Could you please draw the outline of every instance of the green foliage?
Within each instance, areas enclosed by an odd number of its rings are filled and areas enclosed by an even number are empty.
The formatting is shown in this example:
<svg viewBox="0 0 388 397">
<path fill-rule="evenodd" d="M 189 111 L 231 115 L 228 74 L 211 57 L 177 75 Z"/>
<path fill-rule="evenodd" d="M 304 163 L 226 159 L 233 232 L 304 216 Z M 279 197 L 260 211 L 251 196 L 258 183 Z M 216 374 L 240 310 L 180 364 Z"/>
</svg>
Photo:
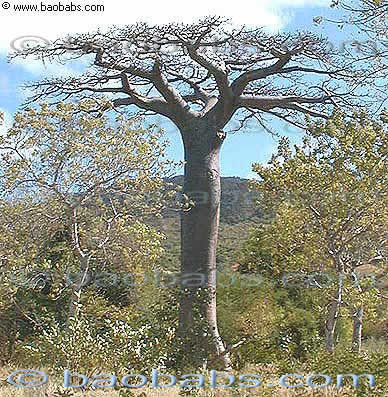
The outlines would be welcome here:
<svg viewBox="0 0 388 397">
<path fill-rule="evenodd" d="M 115 120 L 93 116 L 94 101 L 85 101 L 77 104 L 59 104 L 54 108 L 42 103 L 39 110 L 29 109 L 17 114 L 11 128 L 0 137 L 0 253 L 3 265 L 1 295 L 10 297 L 10 303 L 0 300 L 0 318 L 10 317 L 1 337 L 7 342 L 7 357 L 11 357 L 16 341 L 22 344 L 28 339 L 32 340 L 38 335 L 45 335 L 43 339 L 57 334 L 68 338 L 66 327 L 84 309 L 91 311 L 93 299 L 99 300 L 100 308 L 117 314 L 119 307 L 130 307 L 142 289 L 131 294 L 122 285 L 119 289 L 100 287 L 101 299 L 91 291 L 93 286 L 81 283 L 82 277 L 90 277 L 92 284 L 101 272 L 144 272 L 154 268 L 164 251 L 162 245 L 164 235 L 147 224 L 150 218 L 160 217 L 163 210 L 171 201 L 174 191 L 164 181 L 176 164 L 164 158 L 167 141 L 163 140 L 163 132 L 154 125 L 146 129 L 142 126 L 143 119 L 136 117 L 129 119 L 119 116 Z M 83 333 L 90 339 L 93 335 L 89 329 L 91 325 L 80 325 L 76 332 Z M 82 346 L 77 346 L 79 353 L 73 349 L 74 355 L 81 354 Z M 8 326 L 14 330 L 8 335 Z"/>
<path fill-rule="evenodd" d="M 360 355 L 356 355 L 349 349 L 341 349 L 333 355 L 322 351 L 314 354 L 309 364 L 309 369 L 314 373 L 320 373 L 329 375 L 335 380 L 338 374 L 348 374 L 352 373 L 357 375 L 366 374 L 371 374 L 375 376 L 376 386 L 370 390 L 367 378 L 360 378 L 360 387 L 355 389 L 356 395 L 360 396 L 372 394 L 370 395 L 385 397 L 388 384 L 387 380 L 388 366 L 388 353 L 370 353 L 364 352 Z M 344 381 L 344 386 L 351 384 L 351 377 L 346 381 Z"/>
<path fill-rule="evenodd" d="M 133 286 L 122 282 L 127 273 L 147 274 L 153 280 L 151 271 L 168 270 L 177 271 L 179 263 L 179 226 L 176 218 L 157 218 L 169 202 L 168 189 L 161 180 L 171 165 L 162 163 L 163 145 L 159 146 L 158 131 L 144 131 L 137 120 L 128 126 L 123 119 L 113 128 L 108 119 L 97 120 L 81 112 L 79 118 L 66 133 L 75 138 L 74 159 L 85 158 L 80 166 L 91 167 L 87 178 L 80 177 L 79 185 L 62 198 L 54 191 L 46 192 L 58 164 L 54 161 L 61 148 L 46 152 L 43 145 L 40 154 L 44 160 L 41 167 L 33 164 L 41 175 L 36 184 L 24 183 L 29 168 L 5 151 L 2 172 L 9 184 L 2 187 L 0 248 L 5 271 L 0 276 L 0 353 L 4 361 L 35 367 L 46 367 L 58 373 L 66 368 L 89 375 L 109 371 L 118 375 L 132 372 L 147 373 L 150 367 L 182 372 L 184 360 L 177 355 L 179 344 L 186 342 L 178 334 L 179 301 L 183 292 L 178 288 L 157 287 L 152 281 Z M 372 391 L 380 396 L 385 385 L 383 377 L 387 364 L 385 334 L 387 312 L 380 299 L 381 289 L 375 288 L 367 277 L 360 282 L 363 292 L 359 292 L 348 271 L 344 284 L 344 303 L 335 333 L 339 341 L 335 356 L 323 352 L 323 327 L 327 303 L 335 291 L 336 283 L 322 289 L 307 282 L 299 286 L 287 286 L 281 281 L 284 274 L 300 272 L 305 275 L 320 271 L 327 272 L 337 282 L 338 276 L 335 259 L 328 250 L 330 237 L 334 248 L 341 247 L 346 254 L 342 259 L 347 269 L 365 273 L 355 266 L 359 257 L 364 261 L 379 252 L 384 256 L 384 248 L 381 243 L 386 223 L 385 199 L 386 167 L 380 160 L 386 156 L 385 139 L 381 127 L 362 118 L 350 125 L 338 115 L 325 125 L 312 125 L 303 146 L 294 152 L 287 141 L 282 142 L 269 167 L 256 166 L 263 180 L 256 186 L 261 205 L 268 206 L 265 221 L 251 218 L 243 223 L 222 224 L 220 236 L 221 249 L 217 258 L 221 273 L 218 281 L 217 298 L 220 332 L 228 346 L 244 339 L 244 344 L 232 353 L 232 361 L 239 370 L 250 364 L 273 366 L 278 374 L 295 373 L 298 367 L 308 373 L 326 373 L 335 377 L 339 373 L 376 373 L 378 387 Z M 47 127 L 44 138 L 53 137 L 52 119 L 69 120 L 66 106 L 51 110 L 43 106 L 41 112 L 22 114 L 8 137 L 23 136 L 28 130 L 34 139 L 24 147 L 33 154 L 40 134 Z M 84 286 L 77 306 L 81 311 L 78 319 L 68 319 L 72 287 L 66 284 L 67 272 L 78 273 L 83 265 L 74 247 L 74 228 L 76 224 L 80 246 L 89 257 L 89 284 Z M 363 304 L 365 311 L 364 334 L 382 338 L 366 345 L 360 357 L 349 351 L 352 328 L 352 315 L 355 304 Z M 130 176 L 88 192 L 95 182 L 122 160 L 123 155 L 132 167 Z M 108 162 L 109 144 L 119 150 L 120 139 L 113 140 L 120 126 L 129 137 L 121 157 L 115 154 Z M 206 348 L 205 328 L 197 325 L 193 333 L 197 339 L 191 348 L 194 353 Z M 66 210 L 81 200 L 84 204 L 76 206 L 76 223 Z M 90 128 L 92 132 L 85 141 L 79 126 Z M 147 170 L 156 158 L 161 159 L 156 172 Z M 361 226 L 363 231 L 344 245 L 340 245 L 343 240 L 351 237 Z M 59 181 L 65 182 L 72 168 L 71 160 L 67 170 Z M 99 272 L 114 273 L 119 281 L 104 277 Z M 367 395 L 372 392 L 363 385 L 357 393 Z M 102 146 L 93 146 L 93 130 Z M 378 260 L 378 272 L 383 273 L 385 262 Z M 237 272 L 225 273 L 235 261 Z M 167 241 L 161 231 L 164 227 L 172 238 Z M 300 284 L 303 277 L 288 280 Z M 94 162 L 93 155 L 105 157 Z M 126 390 L 120 388 L 119 395 L 126 395 Z M 308 395 L 308 391 L 300 390 L 299 395 Z M 262 395 L 274 395 L 265 389 Z M 6 170 L 5 164 L 11 165 L 13 170 Z M 372 195 L 379 188 L 382 195 Z"/>
<path fill-rule="evenodd" d="M 382 302 L 379 290 L 368 284 L 368 280 L 356 281 L 355 277 L 361 277 L 365 270 L 359 270 L 367 264 L 377 265 L 378 272 L 384 273 L 387 268 L 386 226 L 388 222 L 387 183 L 387 130 L 381 125 L 368 119 L 364 114 L 356 115 L 351 119 L 337 112 L 325 123 L 308 123 L 308 132 L 301 146 L 295 146 L 293 151 L 287 138 L 282 139 L 277 150 L 267 166 L 256 164 L 252 167 L 262 179 L 252 182 L 252 187 L 258 191 L 265 208 L 272 213 L 273 220 L 254 229 L 241 251 L 240 272 L 255 272 L 271 278 L 275 286 L 279 286 L 278 280 L 284 274 L 298 272 L 301 276 L 324 271 L 335 281 L 328 286 L 317 278 L 312 279 L 318 288 L 311 292 L 311 282 L 303 285 L 306 295 L 313 298 L 311 302 L 316 313 L 322 316 L 327 302 L 335 296 L 339 277 L 345 277 L 342 304 L 349 309 L 348 315 L 352 316 L 355 308 L 360 305 L 365 308 L 364 317 L 373 321 Z M 306 326 L 308 333 L 318 336 L 316 323 L 314 332 Z M 295 305 L 302 301 L 294 295 L 292 299 Z M 300 355 L 300 336 L 295 336 Z M 290 338 L 290 332 L 285 332 L 286 338 Z M 296 319 L 289 318 L 291 325 Z"/>
<path fill-rule="evenodd" d="M 101 319 L 85 318 L 76 321 L 72 321 L 68 327 L 64 328 L 55 323 L 31 342 L 20 347 L 17 353 L 22 360 L 24 365 L 38 365 L 53 368 L 58 372 L 68 369 L 79 371 L 89 376 L 103 369 L 109 368 L 120 374 L 129 373 L 134 370 L 144 372 L 151 368 L 163 368 L 169 358 L 170 348 L 174 334 L 174 330 L 163 327 L 163 333 L 156 323 L 145 322 L 136 324 L 120 320 Z"/>
</svg>

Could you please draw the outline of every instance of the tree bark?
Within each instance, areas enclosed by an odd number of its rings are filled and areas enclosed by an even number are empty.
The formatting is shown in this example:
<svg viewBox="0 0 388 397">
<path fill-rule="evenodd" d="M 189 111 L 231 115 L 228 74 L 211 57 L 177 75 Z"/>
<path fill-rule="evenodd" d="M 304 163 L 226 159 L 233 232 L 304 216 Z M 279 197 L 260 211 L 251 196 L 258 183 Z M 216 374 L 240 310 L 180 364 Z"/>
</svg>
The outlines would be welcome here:
<svg viewBox="0 0 388 397">
<path fill-rule="evenodd" d="M 362 337 L 362 333 L 363 311 L 363 307 L 357 307 L 353 316 L 353 331 L 352 344 L 352 348 L 354 352 L 359 353 L 361 352 Z"/>
<path fill-rule="evenodd" d="M 180 307 L 179 329 L 183 345 L 182 350 L 186 363 L 197 366 L 204 366 L 211 356 L 219 356 L 225 369 L 231 367 L 229 355 L 225 354 L 225 348 L 219 333 L 217 323 L 216 298 L 216 252 L 219 224 L 221 191 L 220 174 L 220 149 L 225 136 L 223 132 L 205 123 L 181 130 L 185 151 L 185 164 L 183 192 L 196 203 L 190 210 L 181 212 L 181 253 L 182 293 Z M 189 282 L 191 273 L 203 276 L 203 282 L 198 276 L 198 282 Z"/>
<path fill-rule="evenodd" d="M 326 321 L 325 328 L 326 348 L 328 352 L 333 353 L 335 348 L 335 331 L 339 314 L 342 301 L 343 288 L 344 278 L 342 273 L 339 276 L 338 286 L 335 298 L 331 301 L 328 307 L 327 319 Z"/>
<path fill-rule="evenodd" d="M 82 250 L 80 240 L 78 218 L 77 208 L 70 208 L 69 216 L 71 216 L 72 222 L 72 232 L 72 242 L 74 246 L 74 251 L 79 260 L 80 264 L 79 280 L 74 281 L 72 280 L 67 280 L 71 282 L 71 292 L 68 315 L 68 319 L 67 323 L 69 324 L 71 318 L 76 319 L 79 317 L 80 309 L 81 292 L 83 287 L 90 281 L 89 266 L 89 256 Z"/>
<path fill-rule="evenodd" d="M 90 278 L 89 269 L 89 261 L 87 257 L 81 259 L 81 267 L 80 271 L 77 276 L 79 276 L 77 280 L 68 280 L 68 282 L 71 281 L 71 291 L 69 307 L 68 314 L 68 323 L 71 318 L 78 319 L 80 311 L 80 305 L 82 288 L 88 284 Z"/>
</svg>

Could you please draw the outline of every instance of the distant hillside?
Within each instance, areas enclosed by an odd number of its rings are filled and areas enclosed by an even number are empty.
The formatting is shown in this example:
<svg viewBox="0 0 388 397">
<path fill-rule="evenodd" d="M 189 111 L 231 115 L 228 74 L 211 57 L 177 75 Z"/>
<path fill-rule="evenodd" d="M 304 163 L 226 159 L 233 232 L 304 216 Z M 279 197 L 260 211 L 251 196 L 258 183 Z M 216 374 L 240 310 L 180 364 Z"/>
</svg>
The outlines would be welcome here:
<svg viewBox="0 0 388 397">
<path fill-rule="evenodd" d="M 248 191 L 248 184 L 249 180 L 237 177 L 221 177 L 221 198 L 220 221 L 224 223 L 232 224 L 239 223 L 252 218 L 262 218 L 262 212 L 257 207 L 254 202 L 255 198 L 257 198 L 257 193 Z M 167 181 L 183 186 L 183 176 L 181 175 L 170 179 Z M 175 212 L 169 211 L 164 215 L 167 217 L 171 217 L 180 216 Z"/>
<path fill-rule="evenodd" d="M 248 179 L 236 177 L 221 177 L 221 187 L 222 191 L 221 198 L 220 223 L 220 229 L 217 253 L 217 262 L 220 267 L 230 267 L 235 261 L 235 256 L 238 251 L 241 244 L 246 238 L 250 228 L 261 221 L 263 216 L 261 211 L 254 202 L 257 197 L 256 193 L 248 191 Z M 179 266 L 180 244 L 180 221 L 179 212 L 175 211 L 166 211 L 164 215 L 163 219 L 157 221 L 157 227 L 166 234 L 167 238 L 164 245 L 167 252 L 163 262 L 164 269 L 178 270 Z M 183 186 L 183 176 L 177 176 L 167 181 Z"/>
</svg>

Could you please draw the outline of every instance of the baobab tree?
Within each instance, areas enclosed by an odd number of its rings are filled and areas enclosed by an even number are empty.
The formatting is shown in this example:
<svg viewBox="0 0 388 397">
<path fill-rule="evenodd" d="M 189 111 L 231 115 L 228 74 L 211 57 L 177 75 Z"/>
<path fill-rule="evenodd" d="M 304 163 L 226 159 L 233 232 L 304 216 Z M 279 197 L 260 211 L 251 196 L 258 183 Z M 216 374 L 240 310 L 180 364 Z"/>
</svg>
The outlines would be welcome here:
<svg viewBox="0 0 388 397">
<path fill-rule="evenodd" d="M 190 211 L 183 211 L 181 217 L 181 275 L 202 274 L 206 283 L 182 283 L 182 297 L 180 305 L 180 334 L 185 336 L 185 342 L 181 344 L 183 351 L 197 363 L 202 363 L 210 357 L 219 357 L 226 368 L 230 366 L 228 351 L 219 335 L 216 316 L 216 249 L 218 233 L 220 202 L 220 152 L 227 135 L 226 130 L 233 116 L 242 130 L 250 118 L 269 130 L 267 117 L 277 118 L 303 128 L 304 116 L 327 118 L 335 106 L 345 111 L 360 103 L 361 97 L 367 105 L 368 94 L 372 94 L 372 89 L 365 93 L 363 83 L 373 87 L 373 75 L 368 74 L 360 64 L 347 62 L 329 46 L 327 40 L 307 32 L 269 35 L 262 28 L 236 27 L 223 17 L 207 17 L 192 24 L 173 24 L 151 26 L 145 23 L 113 27 L 105 31 L 68 36 L 47 46 L 31 48 L 10 57 L 24 57 L 33 56 L 44 61 L 56 60 L 63 62 L 90 56 L 91 67 L 78 77 L 51 78 L 27 85 L 34 90 L 28 104 L 50 96 L 60 101 L 109 96 L 113 110 L 118 111 L 132 107 L 147 115 L 163 115 L 178 128 L 183 142 L 185 163 L 183 193 L 194 199 L 195 205 Z M 196 192 L 201 192 L 207 198 L 195 201 Z M 108 110 L 97 105 L 96 112 Z M 207 330 L 201 325 L 204 318 Z"/>
</svg>

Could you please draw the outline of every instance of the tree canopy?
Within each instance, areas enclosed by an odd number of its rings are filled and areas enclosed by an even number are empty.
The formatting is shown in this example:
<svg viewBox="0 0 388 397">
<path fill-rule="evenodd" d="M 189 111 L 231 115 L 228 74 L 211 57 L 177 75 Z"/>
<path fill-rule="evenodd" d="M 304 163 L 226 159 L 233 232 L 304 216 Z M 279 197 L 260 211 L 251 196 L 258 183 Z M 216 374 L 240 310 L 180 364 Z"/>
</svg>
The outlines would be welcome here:
<svg viewBox="0 0 388 397">
<path fill-rule="evenodd" d="M 55 60 L 64 63 L 84 57 L 91 60 L 90 70 L 77 77 L 47 79 L 28 86 L 36 91 L 30 101 L 48 97 L 56 97 L 62 99 L 93 97 L 97 95 L 111 95 L 114 108 L 130 105 L 135 105 L 147 114 L 160 114 L 170 119 L 181 129 L 196 119 L 205 119 L 215 124 L 220 131 L 238 110 L 242 126 L 250 117 L 265 125 L 266 116 L 270 115 L 302 126 L 300 116 L 304 114 L 327 118 L 333 107 L 345 110 L 355 104 L 367 106 L 376 101 L 376 93 L 372 94 L 376 79 L 376 73 L 371 73 L 363 68 L 363 62 L 333 49 L 326 39 L 308 32 L 268 35 L 262 28 L 234 27 L 226 19 L 219 17 L 208 17 L 192 24 L 151 25 L 143 23 L 111 28 L 105 32 L 100 31 L 69 36 L 55 41 L 52 45 L 45 47 L 36 47 L 14 54 L 11 58 L 32 56 L 45 61 Z"/>
</svg>

